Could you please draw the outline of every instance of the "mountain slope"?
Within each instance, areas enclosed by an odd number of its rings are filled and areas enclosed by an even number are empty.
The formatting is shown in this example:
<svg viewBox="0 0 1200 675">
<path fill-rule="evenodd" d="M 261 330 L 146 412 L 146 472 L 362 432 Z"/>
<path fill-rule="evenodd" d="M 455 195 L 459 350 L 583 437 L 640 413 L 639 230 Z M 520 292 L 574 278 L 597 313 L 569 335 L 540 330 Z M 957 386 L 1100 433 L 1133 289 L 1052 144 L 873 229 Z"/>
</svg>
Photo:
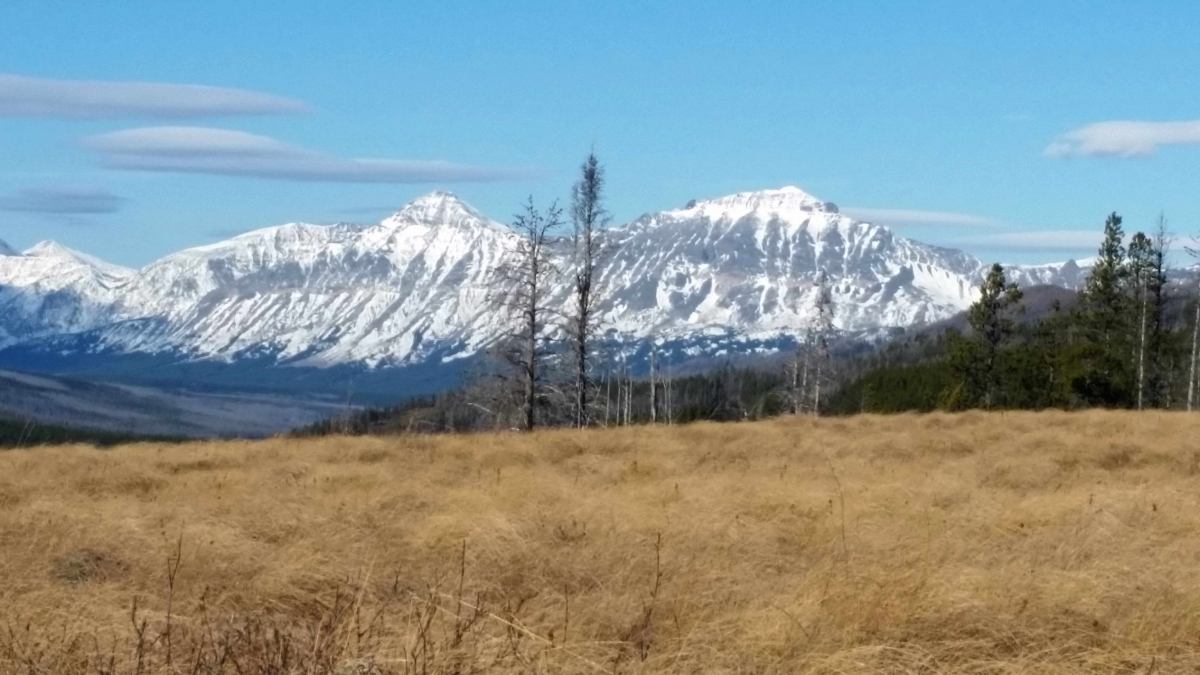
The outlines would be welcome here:
<svg viewBox="0 0 1200 675">
<path fill-rule="evenodd" d="M 0 348 L 20 341 L 90 329 L 104 325 L 122 314 L 123 290 L 134 277 L 135 272 L 68 249 L 53 242 L 41 242 L 22 254 L 0 256 L 0 318 Z"/>
<path fill-rule="evenodd" d="M 253 231 L 223 242 L 171 254 L 137 271 L 110 265 L 51 243 L 40 244 L 22 255 L 0 257 L 0 346 L 10 346 L 9 355 L 150 355 L 165 359 L 323 367 L 353 363 L 368 367 L 436 364 L 475 355 L 503 334 L 507 320 L 493 302 L 507 290 L 498 269 L 515 255 L 517 236 L 447 193 L 436 192 L 416 200 L 376 226 L 293 224 Z M 835 206 L 791 186 L 690 203 L 687 207 L 648 215 L 606 233 L 600 274 L 603 325 L 613 341 L 731 336 L 750 341 L 800 333 L 812 317 L 817 278 L 824 273 L 830 282 L 838 328 L 861 335 L 949 318 L 969 305 L 985 266 L 969 254 L 906 240 L 887 228 L 842 216 Z M 1080 267 L 1072 264 L 1013 269 L 1018 281 L 1076 285 Z M 565 309 L 570 294 L 565 274 L 553 298 Z M 569 271 L 569 251 L 556 252 L 558 268 Z"/>
<path fill-rule="evenodd" d="M 836 309 L 835 322 L 842 330 L 857 331 L 924 323 L 947 316 L 969 304 L 981 263 L 966 254 L 917 243 L 894 235 L 888 228 L 854 220 L 837 212 L 837 208 L 793 187 L 693 203 L 684 208 L 645 216 L 613 233 L 614 254 L 603 270 L 602 284 L 613 291 L 609 319 L 623 332 L 635 335 L 661 331 L 671 334 L 695 330 L 732 329 L 755 335 L 795 331 L 811 318 L 819 272 L 828 276 Z"/>
</svg>

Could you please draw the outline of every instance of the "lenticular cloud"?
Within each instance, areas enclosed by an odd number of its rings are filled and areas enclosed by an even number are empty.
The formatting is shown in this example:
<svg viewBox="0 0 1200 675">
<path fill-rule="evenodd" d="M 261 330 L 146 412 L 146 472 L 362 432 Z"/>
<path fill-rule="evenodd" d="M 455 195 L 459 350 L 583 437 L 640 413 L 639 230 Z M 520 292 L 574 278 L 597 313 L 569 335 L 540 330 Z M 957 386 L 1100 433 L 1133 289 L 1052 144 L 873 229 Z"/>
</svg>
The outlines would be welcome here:
<svg viewBox="0 0 1200 675">
<path fill-rule="evenodd" d="M 198 127 L 151 127 L 126 130 L 89 137 L 81 144 L 101 154 L 105 165 L 113 169 L 244 176 L 282 180 L 366 183 L 474 182 L 503 180 L 518 177 L 521 173 L 515 170 L 468 166 L 439 161 L 341 158 L 292 145 L 267 137 L 232 130 Z"/>
<path fill-rule="evenodd" d="M 231 88 L 146 82 L 119 82 L 43 79 L 0 73 L 0 117 L 98 118 L 113 117 L 143 117 L 171 119 L 237 115 L 262 115 L 299 113 L 308 110 L 307 104 L 297 100 L 263 93 Z"/>
<path fill-rule="evenodd" d="M 1200 145 L 1200 120 L 1176 122 L 1111 121 L 1092 124 L 1062 135 L 1049 145 L 1043 152 L 1046 156 L 1055 157 L 1088 156 L 1144 157 L 1153 155 L 1160 147 L 1174 145 Z"/>
</svg>

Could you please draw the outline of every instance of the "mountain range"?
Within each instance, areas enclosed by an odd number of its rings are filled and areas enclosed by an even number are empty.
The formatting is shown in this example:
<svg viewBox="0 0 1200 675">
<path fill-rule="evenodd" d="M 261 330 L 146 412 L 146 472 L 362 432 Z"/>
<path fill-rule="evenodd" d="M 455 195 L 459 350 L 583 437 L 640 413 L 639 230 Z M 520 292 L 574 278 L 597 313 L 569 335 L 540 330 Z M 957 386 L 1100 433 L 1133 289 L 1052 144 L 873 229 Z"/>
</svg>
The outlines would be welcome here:
<svg viewBox="0 0 1200 675">
<path fill-rule="evenodd" d="M 228 384 L 232 373 L 256 369 L 248 381 L 294 387 L 301 372 L 407 373 L 411 391 L 440 387 L 434 374 L 460 369 L 504 333 L 509 320 L 494 302 L 508 283 L 498 269 L 517 253 L 518 236 L 507 227 L 487 218 L 448 192 L 433 192 L 414 201 L 376 225 L 291 223 L 250 232 L 221 242 L 176 252 L 135 271 L 45 241 L 20 254 L 0 242 L 0 366 L 60 373 L 99 373 L 141 379 L 185 378 L 185 373 L 223 373 Z M 649 214 L 603 233 L 599 279 L 601 324 L 609 344 L 669 343 L 679 347 L 679 358 L 764 347 L 802 332 L 814 314 L 818 275 L 825 273 L 834 303 L 835 326 L 845 334 L 868 337 L 941 321 L 967 308 L 977 293 L 985 263 L 965 252 L 923 244 L 898 235 L 887 227 L 857 220 L 798 188 L 787 187 L 692 202 L 681 208 Z M 1045 284 L 1077 288 L 1085 273 L 1074 261 L 1060 264 L 1009 267 L 1010 277 L 1023 285 Z M 571 292 L 564 273 L 552 292 L 552 303 L 566 309 Z M 565 241 L 554 260 L 561 271 L 570 269 L 570 247 Z"/>
</svg>

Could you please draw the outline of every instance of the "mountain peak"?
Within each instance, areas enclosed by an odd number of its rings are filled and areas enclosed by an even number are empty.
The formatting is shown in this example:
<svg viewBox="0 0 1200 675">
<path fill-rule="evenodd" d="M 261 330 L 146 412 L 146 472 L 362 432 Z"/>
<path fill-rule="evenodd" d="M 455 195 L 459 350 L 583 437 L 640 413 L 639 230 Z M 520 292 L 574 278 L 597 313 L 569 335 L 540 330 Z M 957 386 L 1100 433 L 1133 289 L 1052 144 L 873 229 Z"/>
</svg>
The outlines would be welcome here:
<svg viewBox="0 0 1200 675">
<path fill-rule="evenodd" d="M 676 213 L 689 217 L 703 216 L 713 220 L 726 218 L 737 220 L 755 212 L 766 218 L 773 216 L 785 217 L 810 212 L 819 212 L 838 213 L 837 206 L 829 202 L 825 202 L 795 186 L 786 186 L 778 189 L 744 192 L 708 200 L 694 201 Z"/>
<path fill-rule="evenodd" d="M 107 274 L 121 276 L 133 273 L 133 270 L 109 263 L 90 255 L 79 252 L 64 246 L 53 240 L 43 240 L 25 251 L 24 255 L 28 257 L 69 262 L 90 267 Z"/>
<path fill-rule="evenodd" d="M 482 218 L 478 213 L 453 193 L 445 191 L 435 191 L 419 197 L 403 207 L 396 215 L 406 214 L 418 216 L 420 220 L 445 220 L 452 216 L 464 214 Z"/>
<path fill-rule="evenodd" d="M 416 224 L 430 226 L 486 224 L 490 221 L 454 194 L 446 191 L 435 191 L 417 198 L 383 221 L 382 225 L 389 226 Z"/>
<path fill-rule="evenodd" d="M 53 240 L 43 240 L 35 244 L 24 252 L 24 255 L 31 257 L 66 259 L 74 259 L 77 253 Z"/>
<path fill-rule="evenodd" d="M 20 254 L 14 249 L 1 239 L 0 241 L 0 256 L 19 256 Z"/>
</svg>

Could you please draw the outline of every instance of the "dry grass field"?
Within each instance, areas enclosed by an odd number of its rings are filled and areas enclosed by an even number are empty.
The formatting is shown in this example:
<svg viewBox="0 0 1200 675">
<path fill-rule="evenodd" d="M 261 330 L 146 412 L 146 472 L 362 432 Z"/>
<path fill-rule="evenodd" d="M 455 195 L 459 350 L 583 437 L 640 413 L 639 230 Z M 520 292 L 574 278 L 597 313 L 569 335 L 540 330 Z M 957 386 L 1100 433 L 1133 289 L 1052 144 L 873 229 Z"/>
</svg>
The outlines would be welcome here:
<svg viewBox="0 0 1200 675">
<path fill-rule="evenodd" d="M 763 423 L 444 437 L 344 438 L 128 446 L 110 450 L 58 447 L 0 453 L 0 673 L 1149 673 L 1196 672 L 1200 660 L 1200 415 L 1088 412 L 784 419 Z"/>
</svg>

